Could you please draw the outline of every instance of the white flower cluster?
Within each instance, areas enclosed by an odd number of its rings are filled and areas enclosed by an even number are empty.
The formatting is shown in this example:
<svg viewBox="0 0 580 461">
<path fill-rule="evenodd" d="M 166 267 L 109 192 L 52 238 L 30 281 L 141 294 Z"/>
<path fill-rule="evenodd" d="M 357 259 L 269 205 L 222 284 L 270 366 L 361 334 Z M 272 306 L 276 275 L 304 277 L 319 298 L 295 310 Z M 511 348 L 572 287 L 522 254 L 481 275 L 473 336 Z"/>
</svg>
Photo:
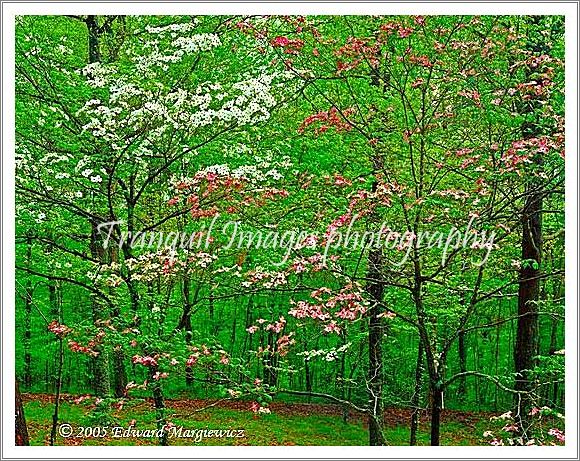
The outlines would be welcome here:
<svg viewBox="0 0 580 461">
<path fill-rule="evenodd" d="M 210 264 L 217 259 L 217 255 L 207 253 L 203 252 L 199 252 L 189 256 L 189 261 L 195 265 L 202 268 L 206 268 Z"/>
<path fill-rule="evenodd" d="M 246 179 L 252 179 L 259 182 L 271 179 L 277 181 L 283 179 L 287 170 L 293 166 L 292 162 L 289 156 L 282 154 L 279 148 L 271 147 L 267 152 L 259 152 L 243 143 L 234 144 L 228 143 L 221 146 L 224 152 L 222 157 L 234 159 L 243 159 L 251 162 L 250 169 L 244 166 L 236 168 L 242 173 Z M 290 149 L 290 145 L 282 147 Z"/>
<path fill-rule="evenodd" d="M 159 277 L 164 274 L 164 261 L 167 257 L 167 252 L 163 250 L 158 250 L 160 251 L 143 254 L 135 258 L 126 260 L 127 267 L 131 272 L 131 280 L 143 282 L 147 283 L 157 279 Z M 171 258 L 173 272 L 178 267 L 182 267 L 186 264 L 182 260 L 175 258 Z"/>
<path fill-rule="evenodd" d="M 181 50 L 185 53 L 190 54 L 202 51 L 208 51 L 213 48 L 220 46 L 221 42 L 218 35 L 209 33 L 205 33 L 201 34 L 197 34 L 190 37 L 180 37 L 173 41 L 172 45 L 178 48 L 177 53 Z"/>
<path fill-rule="evenodd" d="M 70 48 L 62 44 L 59 44 L 57 47 L 58 50 L 61 54 L 66 55 L 71 55 L 73 54 L 73 50 Z"/>
<path fill-rule="evenodd" d="M 160 34 L 162 35 L 168 32 L 172 34 L 189 32 L 195 28 L 197 24 L 197 20 L 192 20 L 191 22 L 185 23 L 175 23 L 164 26 L 152 27 L 154 26 L 146 26 L 145 31 L 151 34 Z M 136 31 L 137 34 L 140 31 Z"/>
<path fill-rule="evenodd" d="M 301 355 L 305 356 L 306 360 L 310 360 L 312 358 L 322 356 L 324 357 L 324 360 L 329 362 L 338 359 L 338 354 L 347 350 L 353 343 L 349 342 L 338 348 L 324 349 L 306 351 L 297 353 L 297 355 Z"/>
<path fill-rule="evenodd" d="M 67 162 L 72 159 L 72 155 L 68 154 L 64 154 L 55 152 L 48 152 L 39 159 L 39 163 L 42 165 L 48 165 L 55 166 L 63 162 Z"/>
<path fill-rule="evenodd" d="M 80 70 L 80 74 L 87 77 L 87 81 L 89 85 L 94 87 L 101 88 L 106 86 L 109 82 L 109 78 L 114 72 L 114 68 L 111 66 L 105 65 L 99 62 L 89 64 Z"/>
<path fill-rule="evenodd" d="M 102 177 L 98 174 L 93 175 L 94 171 L 89 168 L 85 168 L 81 173 L 82 177 L 90 179 L 90 182 L 95 183 L 101 183 L 102 181 Z M 77 165 L 77 170 L 80 168 L 79 165 L 84 165 L 86 162 L 86 156 L 85 159 L 81 159 Z M 102 167 L 101 170 L 100 170 L 102 174 L 106 174 L 106 172 Z"/>
<path fill-rule="evenodd" d="M 112 287 L 117 287 L 121 285 L 122 284 L 124 280 L 118 275 L 114 273 L 111 273 L 105 281 L 105 285 Z"/>
<path fill-rule="evenodd" d="M 271 168 L 265 172 L 257 167 L 259 166 L 254 164 L 248 165 L 242 165 L 231 169 L 227 164 L 217 164 L 209 166 L 201 171 L 205 173 L 214 173 L 220 176 L 229 176 L 240 179 L 244 179 L 253 183 L 257 183 L 264 182 L 270 179 L 278 180 L 284 177 L 276 168 Z"/>
<path fill-rule="evenodd" d="M 210 254 L 202 251 L 188 255 L 187 259 L 179 258 L 176 251 L 169 249 L 163 249 L 156 251 L 143 254 L 125 261 L 127 269 L 130 271 L 130 280 L 147 283 L 157 279 L 159 276 L 168 276 L 185 270 L 190 271 L 200 268 L 206 268 L 217 259 L 217 255 Z M 124 281 L 120 276 L 121 266 L 114 262 L 109 265 L 100 266 L 99 273 L 92 273 L 86 274 L 92 279 L 98 282 L 102 280 L 107 286 L 117 287 Z"/>
<path fill-rule="evenodd" d="M 267 289 L 274 288 L 283 285 L 287 284 L 287 274 L 283 272 L 280 272 L 264 270 L 259 266 L 256 269 L 246 274 L 247 279 L 240 284 L 244 287 L 249 287 L 253 285 L 259 284 L 263 287 Z"/>
<path fill-rule="evenodd" d="M 138 71 L 144 75 L 150 76 L 154 74 L 154 70 L 158 67 L 163 71 L 168 71 L 170 63 L 178 63 L 186 56 L 201 52 L 208 51 L 221 45 L 221 42 L 218 35 L 211 33 L 206 33 L 192 34 L 197 22 L 193 21 L 188 23 L 179 23 L 156 27 L 147 26 L 144 31 L 151 35 L 151 38 L 141 45 L 139 54 L 136 50 L 133 52 L 134 58 L 134 62 Z"/>
<path fill-rule="evenodd" d="M 223 266 L 215 270 L 216 275 L 217 274 L 222 273 L 226 273 L 236 277 L 241 278 L 243 275 L 240 269 L 240 266 L 236 264 L 232 265 L 234 266 Z"/>
<path fill-rule="evenodd" d="M 269 110 L 276 105 L 276 100 L 271 93 L 272 82 L 276 76 L 269 74 L 265 74 L 257 78 L 252 78 L 235 83 L 232 87 L 242 93 L 241 94 L 225 103 L 222 108 L 222 113 L 217 116 L 226 121 L 235 118 L 240 125 L 252 124 L 267 120 L 270 116 Z"/>
<path fill-rule="evenodd" d="M 222 90 L 222 86 L 216 83 L 203 83 L 193 93 L 179 87 L 164 94 L 162 84 L 158 84 L 159 92 L 142 88 L 119 77 L 110 87 L 110 95 L 108 103 L 92 98 L 78 111 L 77 115 L 85 115 L 90 119 L 82 128 L 95 136 L 115 144 L 118 150 L 122 150 L 132 140 L 127 138 L 127 130 L 132 134 L 140 133 L 145 126 L 149 133 L 161 136 L 167 129 L 181 130 L 188 134 L 195 129 L 215 123 L 220 124 L 233 123 L 238 125 L 255 124 L 270 117 L 269 109 L 275 105 L 275 97 L 270 93 L 273 76 L 265 76 L 258 79 L 252 79 L 232 85 L 234 93 L 241 92 L 241 94 L 221 103 L 211 93 Z"/>
<path fill-rule="evenodd" d="M 43 212 L 39 212 L 37 216 L 36 223 L 40 224 L 45 220 L 46 216 L 47 215 Z"/>
<path fill-rule="evenodd" d="M 178 88 L 166 72 L 171 64 L 181 61 L 184 56 L 209 50 L 220 45 L 219 35 L 206 33 L 194 34 L 196 25 L 193 21 L 156 27 L 150 26 L 145 27 L 145 43 L 127 50 L 127 56 L 132 60 L 134 72 L 119 68 L 117 64 L 92 63 L 80 70 L 90 86 L 107 89 L 108 97 L 90 99 L 76 114 L 85 117 L 84 131 L 110 144 L 114 150 L 122 152 L 137 164 L 152 153 L 151 149 L 165 134 L 178 131 L 185 142 L 195 135 L 195 130 L 211 125 L 223 126 L 256 124 L 270 118 L 270 110 L 278 103 L 272 91 L 278 87 L 272 83 L 281 76 L 264 72 L 258 77 L 244 76 L 242 80 L 225 85 L 215 82 L 204 82 L 192 89 Z M 254 177 L 261 175 L 276 180 L 282 179 L 282 175 L 273 165 L 263 172 L 240 169 L 236 174 Z M 155 74 L 158 64 L 164 73 Z"/>
</svg>

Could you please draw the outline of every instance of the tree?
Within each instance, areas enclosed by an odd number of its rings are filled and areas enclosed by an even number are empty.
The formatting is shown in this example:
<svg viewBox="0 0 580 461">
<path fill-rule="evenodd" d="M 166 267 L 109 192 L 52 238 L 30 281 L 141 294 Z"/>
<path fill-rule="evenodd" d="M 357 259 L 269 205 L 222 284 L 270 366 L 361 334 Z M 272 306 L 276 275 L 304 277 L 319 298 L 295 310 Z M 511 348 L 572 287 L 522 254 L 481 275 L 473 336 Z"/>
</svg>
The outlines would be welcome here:
<svg viewBox="0 0 580 461">
<path fill-rule="evenodd" d="M 16 381 L 15 390 L 16 425 L 15 438 L 15 444 L 18 446 L 29 446 L 29 440 L 25 417 L 22 402 L 22 400 L 18 384 L 18 381 Z"/>
<path fill-rule="evenodd" d="M 516 389 L 523 392 L 517 396 L 516 405 L 520 421 L 520 428 L 527 439 L 528 414 L 534 406 L 534 400 L 531 395 L 533 387 L 531 375 L 539 353 L 539 321 L 538 317 L 542 271 L 543 233 L 542 218 L 544 197 L 554 194 L 552 190 L 546 187 L 544 165 L 546 161 L 544 155 L 549 148 L 549 137 L 553 137 L 553 128 L 549 119 L 554 115 L 542 107 L 545 103 L 550 107 L 554 83 L 552 79 L 554 58 L 551 54 L 550 46 L 545 44 L 545 40 L 540 34 L 541 30 L 549 31 L 550 37 L 563 33 L 559 18 L 543 20 L 538 15 L 525 20 L 523 27 L 528 27 L 526 48 L 527 52 L 524 70 L 528 83 L 524 83 L 525 93 L 520 113 L 528 116 L 522 126 L 522 141 L 539 147 L 531 159 L 530 180 L 525 183 L 524 202 L 521 214 L 522 231 L 521 246 L 521 265 L 518 292 L 518 313 L 517 336 L 514 355 L 516 378 Z"/>
</svg>

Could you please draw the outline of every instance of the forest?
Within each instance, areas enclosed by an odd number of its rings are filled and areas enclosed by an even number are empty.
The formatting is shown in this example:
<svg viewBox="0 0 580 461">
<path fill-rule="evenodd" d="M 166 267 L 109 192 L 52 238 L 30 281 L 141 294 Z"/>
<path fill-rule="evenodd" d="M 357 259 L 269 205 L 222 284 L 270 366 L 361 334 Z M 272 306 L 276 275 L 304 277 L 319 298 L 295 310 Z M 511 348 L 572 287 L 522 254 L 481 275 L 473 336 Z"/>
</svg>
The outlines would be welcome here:
<svg viewBox="0 0 580 461">
<path fill-rule="evenodd" d="M 16 316 L 16 445 L 472 445 L 565 445 L 564 254 L 564 16 L 211 16 L 62 15 L 17 17 L 15 58 Z"/>
</svg>

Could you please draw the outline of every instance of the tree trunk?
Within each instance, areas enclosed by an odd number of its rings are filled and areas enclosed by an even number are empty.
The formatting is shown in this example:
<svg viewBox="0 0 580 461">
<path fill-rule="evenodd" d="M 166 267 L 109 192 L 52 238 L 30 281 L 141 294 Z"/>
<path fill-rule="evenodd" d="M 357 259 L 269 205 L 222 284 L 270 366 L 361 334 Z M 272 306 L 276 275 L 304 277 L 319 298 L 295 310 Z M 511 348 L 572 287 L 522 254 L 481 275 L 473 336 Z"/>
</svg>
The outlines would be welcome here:
<svg viewBox="0 0 580 461">
<path fill-rule="evenodd" d="M 125 355 L 121 344 L 116 344 L 112 352 L 113 370 L 113 389 L 115 397 L 120 398 L 124 396 L 126 392 L 127 376 L 125 366 Z M 113 245 L 107 248 L 106 256 L 108 263 L 118 263 L 119 259 L 119 249 Z M 120 304 L 116 304 L 112 309 L 111 316 L 114 319 L 121 319 L 121 311 Z M 111 288 L 111 294 L 113 294 L 113 290 Z"/>
<path fill-rule="evenodd" d="M 181 330 L 185 332 L 185 341 L 187 346 L 191 345 L 193 338 L 193 334 L 191 322 L 191 317 L 192 301 L 190 289 L 190 279 L 188 274 L 184 274 L 182 281 L 182 298 L 183 296 L 184 309 L 179 323 L 177 329 Z M 186 385 L 190 386 L 193 382 L 193 367 L 185 365 L 185 377 Z M 196 298 L 197 296 L 197 290 L 196 292 Z"/>
<path fill-rule="evenodd" d="M 30 389 L 32 384 L 32 369 L 31 346 L 31 324 L 33 296 L 32 283 L 30 277 L 28 277 L 26 282 L 25 291 L 25 316 L 24 341 L 23 345 L 24 349 L 24 365 L 23 380 L 25 389 Z M 27 266 L 30 270 L 32 255 L 31 257 L 32 247 L 31 238 L 27 237 Z"/>
<path fill-rule="evenodd" d="M 111 394 L 111 388 L 109 364 L 109 356 L 107 350 L 100 346 L 94 348 L 98 355 L 93 359 L 94 381 L 96 395 L 101 398 L 108 398 Z M 102 318 L 100 305 L 99 301 L 95 300 L 93 302 L 93 314 L 96 321 Z"/>
<path fill-rule="evenodd" d="M 189 314 L 186 319 L 185 328 L 185 340 L 187 345 L 192 345 L 193 335 L 191 321 L 191 317 Z M 194 370 L 192 366 L 186 365 L 185 370 L 185 379 L 188 386 L 193 384 L 194 380 Z"/>
<path fill-rule="evenodd" d="M 88 31 L 88 40 L 89 62 L 90 63 L 100 62 L 101 60 L 99 41 L 99 36 L 100 34 L 96 16 L 94 15 L 88 15 L 85 21 Z"/>
<path fill-rule="evenodd" d="M 527 196 L 522 218 L 523 229 L 522 242 L 522 254 L 523 266 L 520 272 L 520 277 L 518 293 L 518 315 L 517 332 L 514 357 L 516 377 L 515 389 L 519 391 L 530 391 L 530 371 L 535 365 L 535 358 L 538 353 L 538 315 L 537 302 L 539 298 L 539 280 L 541 259 L 542 239 L 541 219 L 542 199 L 540 194 L 530 191 Z M 528 394 L 520 394 L 523 398 L 518 402 L 520 415 L 524 421 L 532 403 Z"/>
<path fill-rule="evenodd" d="M 420 407 L 423 381 L 424 366 L 423 363 L 423 344 L 421 340 L 419 341 L 417 360 L 415 375 L 415 387 L 413 396 L 411 400 L 412 413 L 410 431 L 410 445 L 412 446 L 416 445 L 417 439 L 416 439 L 419 422 Z"/>
<path fill-rule="evenodd" d="M 237 303 L 234 307 L 233 316 L 233 320 L 231 332 L 230 343 L 230 355 L 233 355 L 235 348 L 236 337 L 237 321 Z"/>
<path fill-rule="evenodd" d="M 54 446 L 56 440 L 58 421 L 60 401 L 60 397 L 62 382 L 62 374 L 64 359 L 64 350 L 63 337 L 59 338 L 58 362 L 58 366 L 56 379 L 55 392 L 55 403 L 54 410 L 52 418 L 52 425 L 50 437 L 50 446 Z"/>
<path fill-rule="evenodd" d="M 382 433 L 384 416 L 383 399 L 383 376 L 382 353 L 382 338 L 383 334 L 382 319 L 379 315 L 381 311 L 379 302 L 382 302 L 384 286 L 381 282 L 372 282 L 367 288 L 370 295 L 375 304 L 369 309 L 369 333 L 368 337 L 369 359 L 368 383 L 369 405 L 369 445 L 374 446 L 384 445 L 385 441 Z M 369 258 L 369 272 L 368 276 L 370 280 L 379 280 L 382 263 L 382 253 L 380 249 L 370 251 Z"/>
<path fill-rule="evenodd" d="M 219 326 L 215 319 L 215 310 L 213 292 L 213 288 L 214 287 L 210 286 L 210 291 L 208 303 L 209 305 L 209 317 L 210 335 L 216 336 L 219 330 Z"/>
<path fill-rule="evenodd" d="M 94 375 L 94 379 L 95 391 L 98 397 L 103 398 L 108 398 L 111 394 L 111 389 L 109 363 L 108 351 L 101 346 L 96 346 L 95 350 L 99 354 L 93 359 Z M 105 249 L 99 233 L 97 230 L 97 223 L 92 223 L 92 228 L 90 246 L 91 256 L 102 263 L 106 265 Z M 93 294 L 92 297 L 92 312 L 94 325 L 98 325 L 102 321 L 107 319 L 107 308 L 103 304 L 102 300 Z"/>
<path fill-rule="evenodd" d="M 458 335 L 458 345 L 459 367 L 461 373 L 465 373 L 467 370 L 467 352 L 465 342 L 465 334 L 464 330 L 461 330 Z M 459 377 L 459 383 L 457 391 L 457 395 L 460 400 L 464 400 L 466 396 L 466 376 Z"/>
<path fill-rule="evenodd" d="M 56 320 L 60 323 L 62 323 L 61 312 L 61 307 L 59 301 L 60 298 L 59 293 L 60 287 L 58 282 L 51 280 L 48 283 L 50 312 L 50 317 Z M 53 386 L 49 388 L 49 392 L 56 392 L 52 378 L 54 376 L 58 373 L 58 366 L 53 359 L 50 364 L 47 360 L 47 384 L 50 382 Z M 51 333 L 50 344 L 54 344 L 54 337 Z"/>
<path fill-rule="evenodd" d="M 368 381 L 369 413 L 369 442 L 370 446 L 385 445 L 384 437 L 382 432 L 384 419 L 383 384 L 382 346 L 383 328 L 383 320 L 380 316 L 382 310 L 381 306 L 384 292 L 384 283 L 382 282 L 383 258 L 382 247 L 369 250 L 367 275 L 370 281 L 366 288 L 373 304 L 369 310 L 368 353 L 369 360 Z M 372 159 L 375 173 L 382 170 L 383 160 L 378 152 Z M 372 185 L 372 191 L 376 192 L 378 185 L 375 179 Z M 378 216 L 371 216 L 374 220 L 378 221 Z"/>
<path fill-rule="evenodd" d="M 304 356 L 304 361 L 305 383 L 305 387 L 307 392 L 312 392 L 311 372 L 309 364 L 309 358 L 306 356 Z M 308 396 L 308 402 L 310 402 L 310 396 Z"/>
<path fill-rule="evenodd" d="M 514 355 L 516 379 L 515 390 L 526 392 L 531 389 L 530 372 L 535 365 L 535 359 L 539 350 L 538 327 L 538 308 L 537 303 L 540 293 L 540 282 L 539 277 L 541 273 L 543 239 L 542 234 L 542 225 L 543 189 L 542 180 L 535 175 L 531 175 L 525 187 L 525 196 L 521 219 L 522 229 L 521 254 L 522 264 L 519 281 L 518 294 L 518 317 L 516 341 Z M 517 413 L 520 417 L 520 429 L 525 434 L 528 413 L 533 404 L 529 394 L 516 395 Z M 522 134 L 524 139 L 537 137 L 542 135 L 540 123 L 531 119 L 522 125 Z M 527 43 L 528 50 L 535 55 L 540 55 L 547 52 L 544 38 L 540 41 L 530 35 L 531 39 Z M 540 101 L 530 100 L 523 104 L 521 112 L 528 115 L 534 112 L 543 110 Z M 542 20 L 541 16 L 533 16 L 526 19 L 528 27 L 539 27 Z M 536 155 L 533 160 L 535 168 L 541 168 L 542 160 L 540 155 Z M 526 73 L 529 78 L 535 69 L 529 68 Z"/>
<path fill-rule="evenodd" d="M 94 348 L 99 354 L 93 359 L 95 393 L 102 398 L 108 398 L 111 394 L 111 389 L 108 352 L 101 347 Z M 88 59 L 89 63 L 100 62 L 99 29 L 96 16 L 92 15 L 88 15 L 85 21 L 88 31 Z M 106 253 L 103 242 L 102 237 L 97 229 L 99 223 L 91 221 L 91 232 L 89 246 L 92 257 L 101 263 L 106 264 L 107 262 Z M 94 295 L 92 295 L 92 308 L 93 320 L 96 324 L 101 320 L 106 320 L 106 310 L 101 301 Z"/>
<path fill-rule="evenodd" d="M 439 381 L 438 378 L 435 382 L 431 381 L 431 446 L 440 446 L 440 423 L 443 406 L 443 390 Z"/>
<path fill-rule="evenodd" d="M 342 400 L 346 401 L 347 396 L 346 375 L 346 349 L 341 354 L 340 373 L 339 371 L 340 381 L 340 391 Z M 343 422 L 347 423 L 349 415 L 349 408 L 346 404 L 342 406 L 342 410 Z M 343 331 L 342 335 L 342 345 L 345 346 L 346 344 L 347 336 L 346 331 Z"/>
<path fill-rule="evenodd" d="M 29 439 L 25 417 L 23 407 L 21 396 L 19 389 L 18 381 L 15 382 L 15 446 L 29 446 Z"/>
<path fill-rule="evenodd" d="M 163 392 L 160 379 L 156 380 L 152 377 L 158 372 L 158 367 L 151 367 L 150 381 L 152 389 L 156 415 L 156 425 L 158 430 L 162 431 L 159 440 L 159 444 L 162 446 L 168 446 L 168 434 L 165 428 L 166 424 L 165 413 L 165 406 Z"/>
<path fill-rule="evenodd" d="M 185 331 L 185 341 L 188 346 L 192 344 L 193 338 L 193 334 L 191 322 L 191 315 L 190 313 L 186 316 L 184 325 Z M 189 385 L 193 384 L 194 380 L 194 370 L 192 366 L 187 366 L 186 364 L 185 371 L 185 376 L 186 384 Z"/>
<path fill-rule="evenodd" d="M 266 385 L 273 386 L 277 386 L 277 371 L 276 369 L 277 365 L 276 358 L 274 353 L 276 345 L 276 341 L 273 333 L 270 330 L 267 335 L 267 346 L 268 344 L 267 352 L 264 356 L 264 380 Z"/>
<path fill-rule="evenodd" d="M 114 349 L 113 354 L 113 379 L 114 395 L 119 398 L 124 396 L 126 391 L 127 380 L 125 367 L 124 362 L 125 356 L 122 348 L 119 346 Z"/>
</svg>

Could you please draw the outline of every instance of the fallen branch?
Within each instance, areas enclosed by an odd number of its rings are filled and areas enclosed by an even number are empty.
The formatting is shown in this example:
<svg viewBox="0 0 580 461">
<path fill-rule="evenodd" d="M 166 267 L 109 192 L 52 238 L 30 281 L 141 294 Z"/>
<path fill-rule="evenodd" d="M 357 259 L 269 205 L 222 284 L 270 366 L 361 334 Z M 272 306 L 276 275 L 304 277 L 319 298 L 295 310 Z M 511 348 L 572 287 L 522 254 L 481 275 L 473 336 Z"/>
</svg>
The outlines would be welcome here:
<svg viewBox="0 0 580 461">
<path fill-rule="evenodd" d="M 284 393 L 292 395 L 299 395 L 306 396 L 323 398 L 334 402 L 342 405 L 346 405 L 359 412 L 368 413 L 370 409 L 366 408 L 360 407 L 349 401 L 344 400 L 328 394 L 321 393 L 309 391 L 297 391 L 285 389 L 281 390 L 278 390 L 277 393 Z"/>
</svg>

